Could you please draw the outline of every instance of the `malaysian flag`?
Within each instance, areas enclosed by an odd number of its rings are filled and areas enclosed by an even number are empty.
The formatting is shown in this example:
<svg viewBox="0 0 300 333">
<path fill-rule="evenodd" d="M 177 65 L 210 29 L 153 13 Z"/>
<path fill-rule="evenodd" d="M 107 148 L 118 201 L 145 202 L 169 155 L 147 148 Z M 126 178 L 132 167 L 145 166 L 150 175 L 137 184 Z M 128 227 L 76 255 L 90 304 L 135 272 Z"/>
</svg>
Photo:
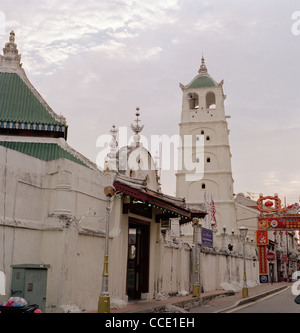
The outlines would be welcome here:
<svg viewBox="0 0 300 333">
<path fill-rule="evenodd" d="M 217 227 L 217 223 L 215 213 L 216 215 L 216 210 L 214 201 L 213 200 L 212 198 L 211 200 L 211 223 L 214 223 L 214 227 Z"/>
</svg>

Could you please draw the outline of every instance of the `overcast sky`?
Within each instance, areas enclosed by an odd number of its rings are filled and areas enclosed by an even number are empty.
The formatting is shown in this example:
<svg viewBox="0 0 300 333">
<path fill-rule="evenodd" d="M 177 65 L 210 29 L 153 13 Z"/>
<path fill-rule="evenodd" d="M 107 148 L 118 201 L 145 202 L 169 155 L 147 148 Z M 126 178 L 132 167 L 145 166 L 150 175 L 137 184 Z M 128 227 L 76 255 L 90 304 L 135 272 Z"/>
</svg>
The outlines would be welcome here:
<svg viewBox="0 0 300 333">
<path fill-rule="evenodd" d="M 298 201 L 300 193 L 300 38 L 297 19 L 291 19 L 294 12 L 300 11 L 300 1 L 259 0 L 214 0 L 210 1 L 192 0 L 63 0 L 1 0 L 1 11 L 6 20 L 5 30 L 0 37 L 3 47 L 11 30 L 15 30 L 18 47 L 27 76 L 55 112 L 66 116 L 69 127 L 68 144 L 95 162 L 100 149 L 96 147 L 97 137 L 108 133 L 112 125 L 128 126 L 134 121 L 135 107 L 140 106 L 142 122 L 145 126 L 143 133 L 149 139 L 151 135 L 178 135 L 181 110 L 182 94 L 179 83 L 186 85 L 197 75 L 203 51 L 209 74 L 218 82 L 224 79 L 225 109 L 228 119 L 235 193 L 244 192 L 262 193 L 272 195 L 277 192 L 291 203 Z M 163 172 L 162 188 L 165 193 L 175 195 L 175 176 L 172 172 Z"/>
</svg>

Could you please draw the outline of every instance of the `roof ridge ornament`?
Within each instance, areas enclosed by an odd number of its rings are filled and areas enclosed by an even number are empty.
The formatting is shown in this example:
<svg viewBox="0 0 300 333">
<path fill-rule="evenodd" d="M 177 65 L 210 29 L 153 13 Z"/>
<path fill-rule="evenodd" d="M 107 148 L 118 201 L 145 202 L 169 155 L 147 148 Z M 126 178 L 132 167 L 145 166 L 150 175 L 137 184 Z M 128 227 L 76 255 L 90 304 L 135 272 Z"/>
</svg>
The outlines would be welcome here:
<svg viewBox="0 0 300 333">
<path fill-rule="evenodd" d="M 117 171 L 117 164 L 118 166 L 117 155 L 118 143 L 117 138 L 118 130 L 117 130 L 115 125 L 113 125 L 111 130 L 110 131 L 111 136 L 112 136 L 111 140 L 109 144 L 110 148 L 110 150 L 106 157 L 104 166 L 104 170 L 109 171 Z"/>
<path fill-rule="evenodd" d="M 110 133 L 112 137 L 112 138 L 111 142 L 109 144 L 111 148 L 111 151 L 114 152 L 117 150 L 118 145 L 117 136 L 118 130 L 117 130 L 115 125 L 113 125 L 111 131 L 110 129 Z"/>
<path fill-rule="evenodd" d="M 136 117 L 137 117 L 135 121 L 136 123 L 136 125 L 131 124 L 131 128 L 135 134 L 135 135 L 139 135 L 139 133 L 143 130 L 144 126 L 145 125 L 140 126 L 139 123 L 141 120 L 139 118 L 140 115 L 139 110 L 140 110 L 138 106 L 136 109 L 137 113 L 136 111 Z"/>
<path fill-rule="evenodd" d="M 200 69 L 198 71 L 199 74 L 202 75 L 207 75 L 208 71 L 207 73 L 207 68 L 205 62 L 205 60 L 202 53 L 201 64 Z"/>
<path fill-rule="evenodd" d="M 135 141 L 131 144 L 134 146 L 141 146 L 142 144 L 140 142 L 140 135 L 139 133 L 143 130 L 144 126 L 145 125 L 140 126 L 139 124 L 141 120 L 139 118 L 140 114 L 139 110 L 140 110 L 138 106 L 136 109 L 136 121 L 135 119 L 136 124 L 135 125 L 131 124 L 131 128 L 135 134 L 133 138 L 134 140 Z"/>
<path fill-rule="evenodd" d="M 21 58 L 21 55 L 19 55 L 17 47 L 17 45 L 15 42 L 15 35 L 14 31 L 11 31 L 10 33 L 9 40 L 10 41 L 5 44 L 5 48 L 3 48 L 3 55 L 4 55 L 6 59 L 16 60 L 16 61 L 20 62 Z"/>
</svg>

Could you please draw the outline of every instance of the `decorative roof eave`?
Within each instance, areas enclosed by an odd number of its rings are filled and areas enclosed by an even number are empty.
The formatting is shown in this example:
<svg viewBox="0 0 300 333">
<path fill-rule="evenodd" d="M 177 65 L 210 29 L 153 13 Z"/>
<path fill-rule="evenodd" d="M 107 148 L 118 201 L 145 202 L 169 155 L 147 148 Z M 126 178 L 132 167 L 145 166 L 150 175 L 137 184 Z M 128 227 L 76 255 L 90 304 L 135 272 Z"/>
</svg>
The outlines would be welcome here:
<svg viewBox="0 0 300 333">
<path fill-rule="evenodd" d="M 122 183 L 116 180 L 114 183 L 114 187 L 115 187 L 117 191 L 141 201 L 141 202 L 150 204 L 152 207 L 157 208 L 162 210 L 162 215 L 166 218 L 181 218 L 180 224 L 188 223 L 195 217 L 204 218 L 207 212 L 203 211 L 192 211 L 188 208 L 182 206 L 170 201 L 170 197 L 166 198 L 160 193 L 152 191 L 147 190 L 142 187 L 138 188 L 135 188 L 127 184 Z M 155 222 L 160 222 L 157 218 Z"/>
<path fill-rule="evenodd" d="M 68 127 L 67 125 L 58 124 L 58 125 L 43 124 L 31 123 L 25 123 L 6 121 L 0 121 L 0 129 L 9 129 L 30 130 L 45 131 L 58 132 L 62 132 L 64 133 Z"/>
</svg>

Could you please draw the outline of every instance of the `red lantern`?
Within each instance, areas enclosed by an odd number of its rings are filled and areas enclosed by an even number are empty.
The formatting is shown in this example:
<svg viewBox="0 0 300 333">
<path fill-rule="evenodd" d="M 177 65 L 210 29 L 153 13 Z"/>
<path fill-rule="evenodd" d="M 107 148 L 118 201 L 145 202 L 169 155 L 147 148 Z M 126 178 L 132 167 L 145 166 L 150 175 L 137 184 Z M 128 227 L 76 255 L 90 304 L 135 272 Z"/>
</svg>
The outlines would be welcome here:
<svg viewBox="0 0 300 333">
<path fill-rule="evenodd" d="M 261 194 L 259 198 L 257 201 L 257 208 L 259 211 L 268 213 L 272 212 L 276 212 L 280 210 L 281 206 L 281 201 L 276 194 L 274 197 L 270 196 L 263 197 Z M 269 200 L 264 204 L 266 208 L 265 210 L 263 207 L 263 203 L 265 200 Z M 272 210 L 273 202 L 275 203 L 275 206 Z"/>
</svg>

